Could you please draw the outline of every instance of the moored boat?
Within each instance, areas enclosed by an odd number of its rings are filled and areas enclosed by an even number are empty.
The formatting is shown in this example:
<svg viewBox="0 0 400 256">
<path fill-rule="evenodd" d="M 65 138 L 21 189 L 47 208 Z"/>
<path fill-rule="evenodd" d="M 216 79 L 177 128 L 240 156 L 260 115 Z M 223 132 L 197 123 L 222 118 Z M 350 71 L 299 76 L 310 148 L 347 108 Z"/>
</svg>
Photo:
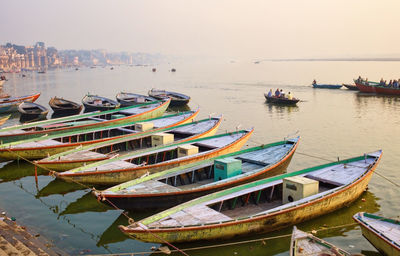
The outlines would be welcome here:
<svg viewBox="0 0 400 256">
<path fill-rule="evenodd" d="M 281 174 L 289 164 L 292 157 L 298 145 L 299 137 L 291 139 L 259 146 L 235 152 L 192 164 L 182 166 L 171 169 L 127 182 L 102 191 L 95 192 L 95 194 L 101 201 L 106 203 L 110 202 L 114 205 L 121 209 L 135 210 L 172 207 L 176 205 L 207 194 L 263 178 Z"/>
<path fill-rule="evenodd" d="M 119 103 L 113 100 L 103 97 L 96 95 L 86 94 L 82 100 L 82 104 L 83 104 L 85 108 L 85 112 L 100 111 L 102 111 L 114 109 L 119 107 L 120 105 Z"/>
<path fill-rule="evenodd" d="M 283 97 L 278 97 L 274 96 L 268 97 L 268 95 L 266 94 L 264 94 L 265 97 L 267 102 L 270 103 L 276 104 L 289 105 L 293 105 L 297 104 L 300 100 L 301 99 L 293 98 L 291 99 Z"/>
<path fill-rule="evenodd" d="M 75 181 L 92 184 L 111 185 L 119 184 L 142 176 L 148 173 L 150 174 L 162 171 L 171 168 L 207 159 L 239 150 L 244 144 L 252 133 L 253 129 L 249 130 L 242 130 L 235 132 L 223 134 L 192 140 L 188 142 L 179 143 L 152 148 L 138 152 L 134 152 L 131 154 L 127 154 L 88 165 L 61 173 L 56 174 L 57 178 L 62 178 L 68 181 Z"/>
<path fill-rule="evenodd" d="M 146 120 L 147 124 L 151 122 L 152 127 L 148 127 L 148 130 L 140 129 L 142 122 L 133 122 L 122 124 L 118 124 L 101 127 L 96 127 L 53 135 L 14 142 L 2 144 L 0 146 L 0 160 L 13 160 L 21 158 L 30 159 L 41 159 L 73 149 L 80 149 L 85 146 L 103 142 L 111 141 L 123 137 L 136 137 L 140 135 L 158 131 L 184 123 L 189 122 L 196 116 L 198 112 L 191 111 Z M 79 159 L 83 158 L 83 155 L 78 154 Z"/>
<path fill-rule="evenodd" d="M 362 80 L 354 80 L 356 85 L 361 92 L 372 93 L 382 94 L 391 95 L 400 95 L 400 88 L 398 87 L 388 86 L 380 84 L 380 83 Z"/>
<path fill-rule="evenodd" d="M 56 115 L 70 115 L 79 114 L 83 107 L 82 105 L 69 100 L 64 99 L 59 97 L 52 97 L 49 102 L 49 104 L 52 109 Z"/>
<path fill-rule="evenodd" d="M 358 91 L 359 90 L 357 86 L 352 84 L 343 84 L 341 85 L 347 88 L 347 89 L 352 90 Z"/>
<path fill-rule="evenodd" d="M 383 151 L 378 151 L 358 157 L 322 165 L 245 184 L 210 194 L 179 205 L 128 225 L 119 227 L 122 232 L 133 238 L 147 242 L 154 242 L 167 241 L 172 243 L 177 242 L 188 242 L 198 240 L 205 240 L 226 239 L 244 235 L 268 232 L 278 230 L 337 210 L 353 202 L 364 192 L 381 157 Z"/>
<path fill-rule="evenodd" d="M 37 93 L 35 94 L 27 95 L 23 96 L 13 97 L 8 96 L 0 98 L 0 108 L 3 104 L 14 103 L 30 102 L 34 102 L 39 98 L 40 94 L 41 93 Z"/>
<path fill-rule="evenodd" d="M 290 246 L 290 256 L 312 256 L 310 255 L 321 256 L 325 255 L 327 256 L 331 255 L 340 256 L 352 256 L 352 254 L 340 248 L 339 248 L 332 244 L 311 234 L 302 231 L 298 229 L 294 226 L 293 228 Z"/>
<path fill-rule="evenodd" d="M 158 130 L 157 133 L 153 132 L 147 132 L 132 136 L 127 136 L 120 138 L 75 149 L 54 155 L 35 162 L 42 167 L 57 171 L 65 171 L 84 166 L 92 163 L 109 159 L 125 154 L 133 154 L 150 148 L 154 148 L 151 141 L 161 137 L 160 135 L 172 137 L 170 144 L 181 142 L 189 141 L 194 139 L 212 135 L 216 132 L 221 122 L 221 118 L 214 118 L 210 119 L 206 119 Z"/>
<path fill-rule="evenodd" d="M 146 102 L 150 102 L 158 100 L 154 98 L 146 95 L 142 95 L 138 94 L 123 92 L 119 92 L 116 96 L 117 101 L 121 104 L 122 107 L 128 106 L 145 103 Z"/>
<path fill-rule="evenodd" d="M 113 124 L 120 124 L 162 116 L 169 104 L 170 100 L 151 103 L 148 103 L 124 108 L 99 112 L 95 112 L 65 117 L 58 118 L 26 124 L 13 126 L 0 129 L 0 142 L 3 143 L 13 142 L 18 140 L 27 139 L 53 134 L 58 134 L 71 131 L 86 129 L 93 127 L 107 126 Z"/>
<path fill-rule="evenodd" d="M 21 115 L 20 120 L 24 122 L 25 121 L 38 120 L 45 119 L 49 111 L 46 107 L 43 106 L 36 103 L 28 102 L 22 102 L 22 103 L 18 105 L 18 110 Z"/>
<path fill-rule="evenodd" d="M 360 226 L 362 231 L 363 236 L 380 252 L 385 255 L 400 255 L 400 220 L 393 219 L 375 215 L 369 213 L 361 212 L 354 215 L 353 218 Z"/>
<path fill-rule="evenodd" d="M 162 99 L 171 98 L 171 103 L 170 105 L 171 107 L 176 106 L 182 106 L 188 104 L 190 100 L 190 97 L 186 95 L 180 93 L 162 90 L 155 89 L 151 89 L 148 93 L 148 95 L 152 97 L 160 100 Z"/>
</svg>

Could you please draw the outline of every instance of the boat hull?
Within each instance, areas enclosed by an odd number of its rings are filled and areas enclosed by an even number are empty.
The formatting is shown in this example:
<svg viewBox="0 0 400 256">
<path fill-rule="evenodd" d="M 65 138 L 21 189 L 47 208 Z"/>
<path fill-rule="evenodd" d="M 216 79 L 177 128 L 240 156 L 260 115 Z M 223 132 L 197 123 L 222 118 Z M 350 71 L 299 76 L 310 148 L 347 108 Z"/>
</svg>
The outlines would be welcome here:
<svg viewBox="0 0 400 256">
<path fill-rule="evenodd" d="M 334 211 L 349 205 L 359 197 L 366 189 L 376 167 L 376 163 L 366 175 L 350 185 L 329 195 L 309 202 L 304 204 L 269 214 L 256 217 L 241 219 L 234 221 L 225 222 L 201 226 L 168 228 L 160 229 L 149 229 L 143 226 L 143 229 L 130 229 L 124 226 L 119 226 L 120 230 L 131 237 L 142 241 L 159 243 L 161 239 L 172 243 L 181 242 L 188 242 L 200 240 L 230 239 L 240 236 L 258 233 L 264 233 L 279 230 L 320 216 Z M 136 225 L 143 225 L 140 222 Z"/>
<path fill-rule="evenodd" d="M 358 87 L 356 85 L 346 84 L 342 84 L 343 86 L 350 90 L 359 91 Z"/>
<path fill-rule="evenodd" d="M 291 100 L 286 98 L 272 97 L 268 97 L 265 93 L 264 95 L 265 97 L 267 102 L 270 103 L 284 105 L 296 105 L 299 101 L 299 99 L 291 99 Z"/>
<path fill-rule="evenodd" d="M 382 94 L 391 95 L 400 95 L 400 88 L 387 87 L 376 85 L 364 85 L 366 84 L 356 82 L 356 85 L 361 92 L 372 93 Z"/>
<path fill-rule="evenodd" d="M 147 194 L 142 194 L 137 197 L 107 196 L 107 201 L 109 201 L 114 205 L 121 209 L 131 210 L 146 209 L 151 209 L 166 208 L 174 206 L 188 201 L 195 198 L 235 186 L 243 184 L 260 179 L 270 177 L 281 174 L 285 171 L 290 162 L 292 158 L 296 148 L 295 148 L 280 163 L 278 163 L 274 166 L 269 167 L 252 176 L 233 183 L 222 186 L 216 187 L 212 189 L 202 190 L 201 191 L 193 189 L 194 190 L 187 190 L 182 193 L 177 193 L 164 195 L 162 194 L 157 195 Z"/>
<path fill-rule="evenodd" d="M 140 166 L 135 168 L 119 169 L 110 171 L 82 172 L 80 173 L 56 174 L 57 177 L 64 179 L 67 181 L 72 181 L 90 184 L 109 185 L 114 185 L 129 181 L 140 177 L 148 173 L 150 174 L 162 171 L 168 169 L 208 159 L 237 151 L 246 143 L 253 130 L 235 142 L 225 147 L 206 154 L 199 155 L 181 160 L 177 159 L 173 161 L 146 166 Z"/>
<path fill-rule="evenodd" d="M 396 246 L 388 240 L 388 239 L 377 232 L 375 232 L 372 228 L 367 226 L 362 220 L 359 220 L 360 217 L 358 215 L 363 213 L 357 213 L 353 218 L 360 224 L 361 230 L 364 237 L 379 251 L 383 254 L 386 255 L 400 255 L 400 246 Z"/>
<path fill-rule="evenodd" d="M 342 85 L 338 85 L 322 84 L 313 84 L 313 86 L 312 84 L 313 88 L 317 88 L 330 89 L 339 89 L 343 86 Z"/>
</svg>

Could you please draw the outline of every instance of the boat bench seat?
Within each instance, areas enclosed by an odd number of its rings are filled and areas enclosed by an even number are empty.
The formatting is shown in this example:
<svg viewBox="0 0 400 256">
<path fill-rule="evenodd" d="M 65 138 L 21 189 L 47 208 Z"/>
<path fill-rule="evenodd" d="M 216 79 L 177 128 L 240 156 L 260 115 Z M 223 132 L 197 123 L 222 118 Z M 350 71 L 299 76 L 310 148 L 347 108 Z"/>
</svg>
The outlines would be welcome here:
<svg viewBox="0 0 400 256">
<path fill-rule="evenodd" d="M 117 128 L 117 130 L 127 133 L 135 133 L 135 131 L 131 129 L 124 128 L 120 127 L 122 128 Z"/>
<path fill-rule="evenodd" d="M 264 161 L 259 161 L 248 158 L 240 157 L 235 158 L 241 160 L 244 162 L 246 162 L 259 165 L 263 166 L 267 166 L 271 163 L 262 162 Z"/>
<path fill-rule="evenodd" d="M 311 175 L 307 175 L 304 177 L 311 179 L 321 182 L 329 184 L 336 186 L 343 186 L 344 184 L 331 180 L 326 179 L 316 176 Z"/>
</svg>

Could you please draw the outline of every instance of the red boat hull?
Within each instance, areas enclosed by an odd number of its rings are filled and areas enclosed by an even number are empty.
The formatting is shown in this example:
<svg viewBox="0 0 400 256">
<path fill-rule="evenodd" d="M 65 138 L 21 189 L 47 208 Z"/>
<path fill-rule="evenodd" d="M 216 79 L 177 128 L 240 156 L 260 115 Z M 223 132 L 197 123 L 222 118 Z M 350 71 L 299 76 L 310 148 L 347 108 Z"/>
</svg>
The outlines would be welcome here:
<svg viewBox="0 0 400 256">
<path fill-rule="evenodd" d="M 356 86 L 358 87 L 361 92 L 374 93 L 380 94 L 395 95 L 400 95 L 400 88 L 386 87 L 381 86 L 377 85 L 364 85 L 366 84 L 356 82 Z"/>
</svg>

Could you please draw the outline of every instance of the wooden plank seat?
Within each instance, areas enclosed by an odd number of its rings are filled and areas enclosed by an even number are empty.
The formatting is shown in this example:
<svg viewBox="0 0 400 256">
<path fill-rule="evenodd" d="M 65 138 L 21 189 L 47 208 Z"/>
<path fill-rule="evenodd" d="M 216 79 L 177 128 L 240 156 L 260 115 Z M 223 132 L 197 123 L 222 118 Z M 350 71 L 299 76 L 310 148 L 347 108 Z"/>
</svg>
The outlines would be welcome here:
<svg viewBox="0 0 400 256">
<path fill-rule="evenodd" d="M 129 187 L 120 191 L 123 193 L 133 193 L 137 191 L 141 192 L 145 191 L 148 193 L 157 193 L 176 192 L 182 190 L 178 188 L 170 185 L 165 184 L 165 183 L 153 180 L 151 180 Z"/>
<path fill-rule="evenodd" d="M 66 161 L 83 160 L 87 159 L 104 158 L 107 156 L 104 154 L 91 151 L 86 151 L 86 150 L 84 151 L 80 151 L 68 154 L 69 155 L 62 156 L 56 159 L 52 159 L 47 161 L 52 161 L 56 162 L 62 160 Z"/>
<path fill-rule="evenodd" d="M 213 220 L 215 222 L 220 222 L 232 220 L 231 218 L 223 214 L 208 207 L 199 205 L 182 210 L 168 216 L 156 222 L 151 223 L 148 227 L 155 227 L 170 226 L 170 225 L 179 227 L 180 226 L 196 225 L 204 223 L 209 222 L 209 220 Z"/>
</svg>

